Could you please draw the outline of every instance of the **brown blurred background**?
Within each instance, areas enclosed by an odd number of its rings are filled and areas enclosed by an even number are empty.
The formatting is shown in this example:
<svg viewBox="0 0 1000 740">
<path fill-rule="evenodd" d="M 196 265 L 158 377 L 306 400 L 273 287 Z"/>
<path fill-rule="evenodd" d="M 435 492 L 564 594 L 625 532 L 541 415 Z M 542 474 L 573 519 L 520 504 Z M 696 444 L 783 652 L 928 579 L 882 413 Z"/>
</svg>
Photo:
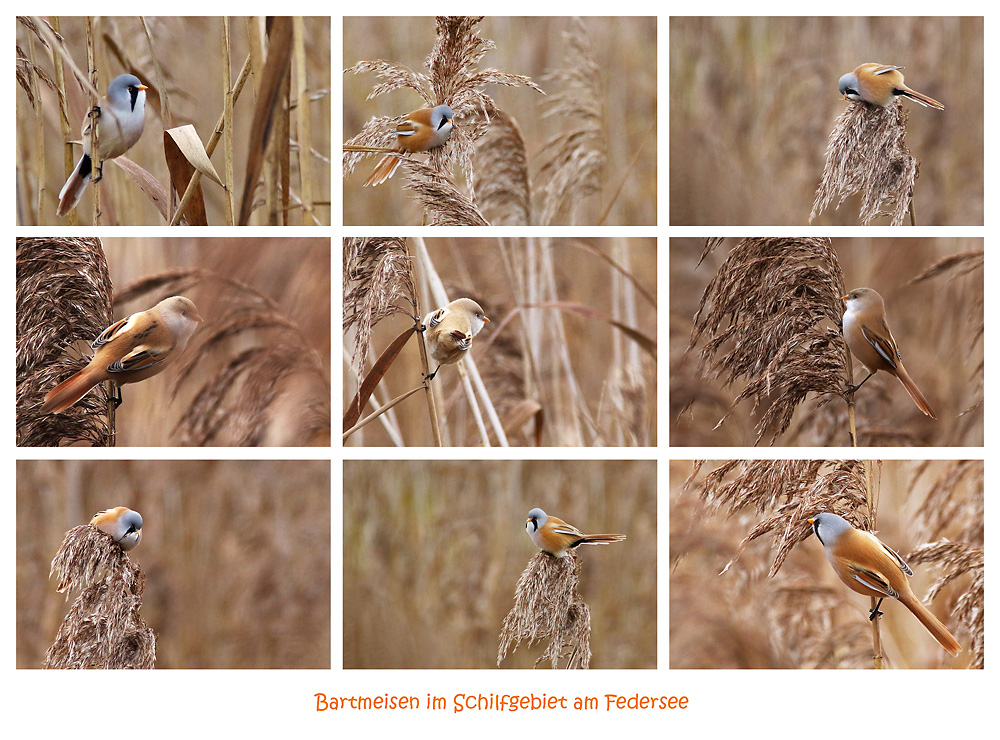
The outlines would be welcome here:
<svg viewBox="0 0 1000 740">
<path fill-rule="evenodd" d="M 17 668 L 38 668 L 78 590 L 66 601 L 48 578 L 50 563 L 68 529 L 87 523 L 96 511 L 124 504 L 143 516 L 142 542 L 128 556 L 140 564 L 146 576 L 141 616 L 156 633 L 157 668 L 330 668 L 330 463 L 326 461 L 37 461 L 17 462 Z"/>
<path fill-rule="evenodd" d="M 224 109 L 224 58 L 221 17 L 163 16 L 145 17 L 151 40 L 147 37 L 139 18 L 102 16 L 96 19 L 98 88 L 103 96 L 111 79 L 133 68 L 147 89 L 145 126 L 141 140 L 124 155 L 148 171 L 165 187 L 169 182 L 163 143 L 164 129 L 191 123 L 206 146 Z M 19 84 L 17 93 L 18 225 L 69 225 L 69 220 L 54 215 L 59 192 L 66 179 L 63 161 L 63 140 L 55 91 L 40 83 L 41 111 L 35 111 Z M 312 165 L 312 186 L 317 206 L 314 213 L 322 224 L 330 224 L 330 148 L 331 144 L 330 75 L 330 17 L 305 17 L 304 32 L 307 86 L 315 96 L 310 100 Z M 162 225 L 162 215 L 124 172 L 110 161 L 102 185 L 102 224 Z M 242 195 L 258 78 L 249 78 L 233 107 L 234 167 L 236 210 Z M 234 85 L 248 53 L 248 32 L 258 27 L 255 20 L 233 16 L 229 20 L 231 51 L 231 78 Z M 77 66 L 87 72 L 86 18 L 69 16 L 60 18 L 60 32 Z M 53 74 L 52 54 L 20 23 L 16 24 L 18 47 L 49 75 Z M 69 123 L 73 138 L 79 140 L 80 125 L 90 103 L 67 68 Z M 206 178 L 202 182 L 209 225 L 225 225 L 224 190 Z M 90 224 L 92 209 L 89 188 L 76 210 L 82 224 Z M 224 144 L 221 140 L 213 155 L 213 164 L 220 177 L 225 178 Z M 291 154 L 291 189 L 301 194 L 297 157 Z M 265 209 L 258 209 L 250 224 L 266 224 Z M 291 111 L 291 139 L 298 137 L 296 110 Z M 45 183 L 41 214 L 37 212 L 39 182 Z M 294 52 L 292 56 L 292 102 L 296 102 Z M 299 211 L 292 212 L 290 224 L 300 224 Z M 164 120 L 164 99 L 172 120 Z M 78 145 L 72 152 L 76 162 L 82 151 Z"/>
<path fill-rule="evenodd" d="M 521 402 L 538 403 L 543 417 L 542 446 L 647 446 L 656 444 L 656 364 L 649 352 L 607 321 L 610 317 L 656 341 L 656 244 L 651 238 L 540 238 L 512 239 L 450 237 L 426 239 L 427 251 L 452 300 L 465 295 L 478 301 L 491 321 L 476 337 L 471 352 L 501 419 Z M 452 445 L 481 443 L 460 386 L 458 365 L 444 366 L 433 381 L 448 417 L 447 430 Z M 420 384 L 422 371 L 417 347 L 412 337 L 383 380 L 376 398 L 383 403 Z M 394 422 L 407 446 L 434 444 L 425 400 L 417 393 L 393 409 Z M 377 357 L 413 320 L 401 313 L 377 324 L 371 348 Z M 393 445 L 393 440 L 379 423 L 372 423 L 350 438 L 349 445 Z M 505 430 L 511 445 L 535 444 L 533 423 Z M 357 388 L 357 377 L 345 364 L 344 404 L 349 403 Z M 418 287 L 421 314 L 425 316 L 440 306 L 431 305 L 428 290 Z M 550 305 L 554 302 L 576 304 L 599 313 L 592 316 Z M 424 278 L 419 262 L 414 267 L 419 287 Z M 348 356 L 353 350 L 354 338 L 344 337 Z M 608 257 L 630 274 L 630 278 L 607 262 Z M 526 307 L 549 302 L 547 307 Z"/>
<path fill-rule="evenodd" d="M 829 134 L 846 104 L 836 87 L 840 76 L 867 62 L 903 65 L 907 85 L 944 103 L 944 112 L 904 102 L 910 113 L 906 143 L 921 167 L 914 194 L 916 225 L 982 225 L 984 216 L 984 40 L 983 17 L 672 17 L 670 25 L 670 223 L 676 225 L 806 225 L 822 173 Z M 857 225 L 860 199 L 855 195 L 835 210 L 831 207 L 816 219 L 814 225 Z"/>
<path fill-rule="evenodd" d="M 913 284 L 907 283 L 942 259 L 984 250 L 982 238 L 938 237 L 836 238 L 832 241 L 845 276 L 847 291 L 859 287 L 874 287 L 885 299 L 887 319 L 908 372 L 936 409 L 937 421 L 922 415 L 897 379 L 883 372 L 874 375 L 855 396 L 858 431 L 860 435 L 874 435 L 879 445 L 978 446 L 984 445 L 983 371 L 984 351 L 982 339 L 984 284 L 981 265 L 963 276 L 961 266 Z M 705 289 L 738 240 L 730 237 L 698 266 L 705 240 L 692 238 L 670 239 L 671 444 L 676 446 L 753 445 L 758 414 L 750 415 L 751 401 L 745 401 L 718 429 L 714 428 L 742 388 L 698 378 L 699 352 L 705 341 L 686 355 L 693 319 Z M 817 411 L 811 396 L 798 408 L 789 430 L 775 441 L 778 446 L 809 446 L 824 443 L 821 436 L 832 427 L 841 444 L 849 445 L 846 402 L 835 400 Z M 866 377 L 862 366 L 854 359 L 854 383 Z"/>
<path fill-rule="evenodd" d="M 626 533 L 626 542 L 582 548 L 581 596 L 591 609 L 593 668 L 655 668 L 657 642 L 656 461 L 416 461 L 345 461 L 344 472 L 344 668 L 492 668 L 496 666 L 498 637 L 504 616 L 512 606 L 517 577 L 537 551 L 524 529 L 528 511 L 537 506 L 586 532 Z M 503 668 L 531 668 L 545 645 L 522 646 L 502 663 Z"/>
<path fill-rule="evenodd" d="M 656 91 L 657 47 L 657 19 L 653 17 L 587 17 L 583 19 L 601 77 L 603 96 L 603 123 L 607 136 L 607 165 L 600 194 L 589 197 L 581 212 L 588 215 L 587 223 L 593 225 L 614 201 L 603 225 L 655 225 L 657 192 Z M 562 36 L 570 27 L 569 17 L 486 17 L 479 26 L 481 36 L 497 43 L 483 58 L 478 66 L 529 77 L 550 95 L 566 84 L 546 79 L 546 73 L 561 67 L 568 47 Z M 414 72 L 428 74 L 424 63 L 435 41 L 434 18 L 384 17 L 344 17 L 344 69 L 360 61 L 381 59 L 404 65 Z M 421 223 L 421 210 L 403 193 L 399 175 L 377 189 L 361 187 L 377 160 L 369 156 L 344 183 L 344 225 L 400 225 Z M 484 89 L 502 111 L 516 119 L 525 143 L 528 167 L 534 190 L 546 142 L 566 126 L 562 117 L 543 118 L 546 97 L 529 88 L 487 85 Z M 355 135 L 372 116 L 398 116 L 426 106 L 415 92 L 401 90 L 365 100 L 379 80 L 372 74 L 344 75 L 344 140 Z"/>
<path fill-rule="evenodd" d="M 262 444 L 303 446 L 329 443 L 328 434 L 307 436 L 300 429 L 304 404 L 318 398 L 328 406 L 330 342 L 330 242 L 328 238 L 217 237 L 145 237 L 104 237 L 102 242 L 116 294 L 136 282 L 178 270 L 206 271 L 184 283 L 192 286 L 179 291 L 194 301 L 204 319 L 181 358 L 191 358 L 203 337 L 224 314 L 259 300 L 254 290 L 276 303 L 276 311 L 295 326 L 311 365 L 320 365 L 326 378 L 303 370 L 274 380 L 276 399 L 269 405 Z M 275 341 L 276 330 L 249 328 L 199 354 L 195 369 L 173 396 L 179 368 L 176 364 L 157 377 L 123 387 L 123 403 L 116 412 L 118 446 L 151 446 L 183 444 L 175 426 L 201 391 L 227 361 L 256 344 L 263 347 Z M 116 319 L 149 308 L 172 293 L 161 288 L 125 304 L 115 303 Z M 216 443 L 235 444 L 223 428 Z M 239 388 L 241 376 L 229 383 Z"/>
<path fill-rule="evenodd" d="M 699 503 L 696 489 L 682 490 L 693 469 L 691 461 L 670 461 L 670 668 L 781 668 L 848 667 L 871 668 L 872 633 L 869 619 L 870 600 L 848 589 L 835 574 L 819 541 L 813 535 L 794 546 L 774 578 L 767 577 L 774 555 L 767 536 L 752 541 L 726 573 L 719 573 L 737 554 L 740 541 L 768 514 L 709 512 Z M 983 545 L 983 462 L 972 461 L 961 476 L 956 473 L 964 464 L 951 461 L 885 461 L 872 469 L 878 495 L 878 537 L 906 559 L 914 546 L 940 538 L 927 533 L 928 522 L 941 519 L 941 511 L 928 511 L 925 503 L 932 486 L 945 478 L 948 527 L 939 536 Z M 882 606 L 881 632 L 884 652 L 890 668 L 925 668 L 967 665 L 970 639 L 946 614 L 971 579 L 962 575 L 939 594 L 929 608 L 947 624 L 966 650 L 953 660 L 904 606 L 888 598 Z M 916 575 L 909 580 L 916 597 L 923 598 L 941 571 L 929 564 L 909 562 Z M 722 462 L 708 460 L 695 480 L 699 482 Z"/>
</svg>

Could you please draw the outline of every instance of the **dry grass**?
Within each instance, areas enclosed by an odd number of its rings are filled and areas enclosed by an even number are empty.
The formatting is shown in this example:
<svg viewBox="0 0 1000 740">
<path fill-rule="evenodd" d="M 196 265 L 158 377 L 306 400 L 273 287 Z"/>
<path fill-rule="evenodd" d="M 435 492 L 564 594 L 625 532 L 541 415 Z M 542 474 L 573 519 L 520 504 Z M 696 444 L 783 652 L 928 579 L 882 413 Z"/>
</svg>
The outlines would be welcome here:
<svg viewBox="0 0 1000 740">
<path fill-rule="evenodd" d="M 835 398 L 845 390 L 847 379 L 843 359 L 813 357 L 799 333 L 832 337 L 828 351 L 842 354 L 845 348 L 835 329 L 842 313 L 833 284 L 824 287 L 825 297 L 813 310 L 790 316 L 793 309 L 807 304 L 819 285 L 815 264 L 806 264 L 783 276 L 778 265 L 784 263 L 786 272 L 794 269 L 791 252 L 770 261 L 762 253 L 732 274 L 738 258 L 761 240 L 748 240 L 704 255 L 704 242 L 693 239 L 671 239 L 671 442 L 675 445 L 748 445 L 780 428 L 771 419 L 787 420 L 787 427 L 772 443 L 793 446 L 849 444 L 847 406 Z M 846 288 L 873 287 L 885 297 L 889 323 L 909 371 L 934 405 L 944 409 L 936 422 L 920 413 L 895 378 L 879 372 L 855 396 L 855 417 L 860 445 L 913 445 L 979 446 L 983 444 L 983 300 L 982 239 L 966 238 L 836 238 L 829 257 L 843 270 Z M 688 349 L 691 336 L 703 331 L 697 347 L 709 354 L 709 364 L 699 363 Z M 818 407 L 811 399 L 823 400 L 824 388 L 832 402 Z M 863 377 L 855 359 L 855 379 Z"/>
<path fill-rule="evenodd" d="M 265 28 L 263 18 L 229 18 L 229 44 L 224 43 L 222 17 L 95 18 L 95 43 L 88 49 L 84 17 L 47 18 L 58 27 L 63 42 L 54 54 L 34 18 L 17 22 L 17 161 L 18 224 L 28 225 L 92 224 L 92 183 L 70 220 L 55 217 L 57 195 L 80 151 L 66 143 L 79 139 L 80 121 L 91 103 L 71 71 L 71 63 L 87 75 L 89 50 L 95 56 L 101 95 L 116 75 L 131 71 L 148 87 L 144 136 L 128 153 L 103 170 L 100 224 L 105 225 L 154 225 L 167 223 L 195 168 L 165 131 L 193 124 L 199 147 L 211 153 L 221 143 L 212 160 L 219 179 L 204 177 L 195 207 L 185 211 L 188 223 L 222 225 L 248 218 L 251 225 L 330 225 L 330 18 L 277 19 Z M 252 83 L 243 87 L 227 116 L 226 83 L 238 88 L 239 69 L 254 54 Z M 198 49 L 198 53 L 178 56 L 169 51 L 180 48 Z M 257 51 L 265 32 L 268 39 L 258 57 Z M 229 180 L 228 192 L 220 185 Z"/>
<path fill-rule="evenodd" d="M 625 532 L 629 540 L 614 547 L 592 547 L 579 554 L 582 570 L 578 592 L 590 609 L 592 668 L 654 668 L 656 664 L 656 463 L 652 461 L 348 461 L 344 464 L 344 668 L 495 668 L 498 655 L 497 635 L 514 599 L 515 585 L 524 566 L 538 553 L 524 529 L 527 512 L 537 505 L 586 531 Z M 503 660 L 503 668 L 532 668 L 545 650 L 523 645 Z"/>
<path fill-rule="evenodd" d="M 470 355 L 484 382 L 471 404 L 472 387 L 460 382 L 468 361 L 443 368 L 431 383 L 437 397 L 437 413 L 444 445 L 481 444 L 488 433 L 491 445 L 501 443 L 489 419 L 480 426 L 473 411 L 490 400 L 509 445 L 653 446 L 656 442 L 656 289 L 651 280 L 656 273 L 655 241 L 644 239 L 548 239 L 443 238 L 426 240 L 427 256 L 414 267 L 420 301 L 419 313 L 425 315 L 442 304 L 430 293 L 435 274 L 443 275 L 448 298 L 467 296 L 478 301 L 492 320 L 475 339 Z M 351 281 L 352 267 L 345 272 L 345 317 L 357 317 L 344 337 L 345 408 L 357 391 L 360 361 L 367 367 L 404 331 L 413 326 L 412 309 L 393 286 L 404 270 L 402 252 L 395 258 L 385 252 L 382 272 L 357 270 L 358 281 Z M 412 397 L 348 438 L 350 444 L 422 446 L 436 443 L 425 405 Z M 373 398 L 380 407 L 421 384 L 424 370 L 419 352 L 407 345 L 381 380 Z M 383 307 L 365 317 L 356 307 L 365 300 Z M 373 330 L 374 319 L 395 304 L 397 315 L 381 319 Z M 359 348 L 370 347 L 362 358 Z"/>
<path fill-rule="evenodd" d="M 120 317 L 148 307 L 167 295 L 185 294 L 194 301 L 205 320 L 176 364 L 160 375 L 124 388 L 124 404 L 116 411 L 118 446 L 190 445 L 327 445 L 330 440 L 329 354 L 330 350 L 330 252 L 328 239 L 281 239 L 113 237 L 102 240 L 116 289 L 115 314 Z M 79 311 L 70 316 L 41 316 L 40 321 L 53 321 L 60 331 L 76 330 Z M 57 436 L 44 439 L 45 444 L 76 442 L 59 427 Z M 42 384 L 30 398 L 40 398 L 57 380 L 53 375 L 51 384 Z M 76 281 L 82 271 L 71 264 L 67 273 Z M 99 332 L 90 327 L 82 333 L 88 341 Z M 83 402 L 104 405 L 98 393 Z M 60 424 L 33 419 L 32 424 Z M 53 344 L 61 351 L 64 343 Z"/>
<path fill-rule="evenodd" d="M 38 669 L 70 606 L 56 591 L 57 579 L 48 579 L 50 564 L 68 529 L 89 520 L 95 511 L 124 504 L 142 513 L 144 521 L 142 543 L 127 555 L 132 567 L 140 566 L 145 575 L 141 617 L 156 634 L 156 668 L 330 668 L 330 463 L 326 461 L 256 461 L 41 460 L 18 462 L 16 506 L 16 667 Z M 112 569 L 124 554 L 97 553 Z"/>
<path fill-rule="evenodd" d="M 914 566 L 934 560 L 938 568 L 916 567 L 911 583 L 918 597 L 934 598 L 933 608 L 967 650 L 952 660 L 904 608 L 894 603 L 882 604 L 886 616 L 880 620 L 883 648 L 888 667 L 980 667 L 982 663 L 982 546 L 983 466 L 981 461 L 881 462 L 871 465 L 874 493 L 869 498 L 862 464 L 851 461 L 751 461 L 692 465 L 678 460 L 671 464 L 671 668 L 731 668 L 872 667 L 872 635 L 868 618 L 869 599 L 860 599 L 838 581 L 805 519 L 821 511 L 835 511 L 865 530 L 874 527 L 874 503 L 878 506 L 877 534 Z M 947 499 L 952 518 L 935 532 L 920 523 Z M 950 548 L 923 539 L 928 536 L 950 539 Z"/>
<path fill-rule="evenodd" d="M 865 62 L 905 65 L 906 84 L 943 102 L 945 112 L 904 103 L 910 112 L 906 143 L 921 166 L 916 193 L 917 225 L 982 225 L 984 221 L 984 24 L 982 16 L 925 17 L 916 15 L 907 17 L 724 17 L 676 17 L 670 22 L 670 221 L 675 225 L 804 225 L 809 215 L 822 168 L 829 134 L 837 116 L 854 105 L 837 93 L 838 78 Z M 813 225 L 857 225 L 862 199 L 854 196 L 838 210 L 827 209 Z M 889 223 L 881 217 L 874 224 Z"/>
<path fill-rule="evenodd" d="M 345 77 L 344 132 L 355 132 L 372 126 L 384 133 L 391 118 L 430 104 L 446 102 L 456 111 L 456 126 L 440 157 L 468 156 L 451 173 L 463 172 L 465 183 L 452 192 L 437 183 L 419 185 L 416 199 L 397 184 L 400 175 L 377 189 L 362 188 L 359 174 L 344 180 L 344 223 L 397 225 L 443 222 L 454 206 L 435 200 L 445 196 L 468 212 L 448 223 L 478 223 L 480 217 L 492 224 L 522 225 L 533 223 L 632 225 L 656 224 L 656 18 L 484 18 L 475 29 L 496 48 L 476 44 L 475 68 L 459 43 L 446 46 L 439 41 L 427 57 L 441 19 L 387 17 L 344 18 L 344 67 L 392 74 L 387 84 L 372 89 L 369 79 L 355 74 Z M 545 98 L 529 87 L 490 87 L 505 68 L 522 74 L 524 80 L 545 80 Z M 386 102 L 376 111 L 368 101 L 374 94 L 404 88 L 416 89 L 420 95 Z M 485 84 L 489 87 L 462 114 L 450 94 L 470 95 Z M 437 79 L 440 72 L 462 71 L 457 83 L 427 89 Z M 427 58 L 432 62 L 429 76 L 415 72 Z M 377 146 L 390 139 L 373 136 L 364 141 Z M 463 148 L 467 138 L 475 142 L 475 150 Z M 380 60 L 359 66 L 358 59 Z M 609 113 L 628 109 L 627 117 Z"/>
<path fill-rule="evenodd" d="M 140 616 L 145 579 L 143 572 L 115 542 L 94 527 L 83 525 L 70 529 L 52 562 L 50 575 L 57 577 L 57 591 L 70 593 L 77 588 L 80 592 L 62 623 L 52 644 L 46 654 L 44 664 L 46 668 L 94 669 L 153 668 L 156 660 L 156 635 Z"/>
</svg>

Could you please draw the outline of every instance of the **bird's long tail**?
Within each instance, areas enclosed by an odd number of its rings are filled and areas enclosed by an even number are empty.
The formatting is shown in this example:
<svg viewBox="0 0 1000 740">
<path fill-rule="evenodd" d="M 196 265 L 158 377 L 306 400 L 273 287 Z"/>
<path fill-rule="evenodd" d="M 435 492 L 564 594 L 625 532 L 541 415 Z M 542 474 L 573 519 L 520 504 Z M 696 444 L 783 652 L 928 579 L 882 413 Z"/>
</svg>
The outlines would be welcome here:
<svg viewBox="0 0 1000 740">
<path fill-rule="evenodd" d="M 928 402 L 914 382 L 910 377 L 903 366 L 899 364 L 896 369 L 896 375 L 912 399 L 920 410 L 925 414 L 935 419 L 937 418 L 932 408 Z"/>
<path fill-rule="evenodd" d="M 912 593 L 910 594 L 901 594 L 899 600 L 910 610 L 932 635 L 939 644 L 953 656 L 963 651 L 962 647 L 941 621 L 936 618 Z"/>
<path fill-rule="evenodd" d="M 364 184 L 366 186 L 376 186 L 384 182 L 393 176 L 401 161 L 400 157 L 394 154 L 386 154 L 379 162 L 369 177 Z"/>
<path fill-rule="evenodd" d="M 593 535 L 587 535 L 582 539 L 575 543 L 574 547 L 583 544 L 598 544 L 605 545 L 614 542 L 626 540 L 626 535 L 620 534 L 595 534 Z"/>
<path fill-rule="evenodd" d="M 46 396 L 40 410 L 41 414 L 61 413 L 76 403 L 99 382 L 90 375 L 84 369 L 55 386 Z"/>
<path fill-rule="evenodd" d="M 940 102 L 921 93 L 908 89 L 900 91 L 903 96 L 907 97 L 922 105 L 940 110 L 944 110 L 944 106 Z"/>
</svg>

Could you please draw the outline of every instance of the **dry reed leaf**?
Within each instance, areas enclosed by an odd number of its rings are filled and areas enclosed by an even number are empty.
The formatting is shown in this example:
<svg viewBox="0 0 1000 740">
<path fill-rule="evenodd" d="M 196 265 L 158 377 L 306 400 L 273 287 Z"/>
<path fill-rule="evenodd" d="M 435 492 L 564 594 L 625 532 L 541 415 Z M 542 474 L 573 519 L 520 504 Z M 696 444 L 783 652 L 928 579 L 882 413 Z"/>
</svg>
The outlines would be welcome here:
<svg viewBox="0 0 1000 740">
<path fill-rule="evenodd" d="M 164 156 L 170 178 L 171 191 L 174 196 L 174 201 L 179 202 L 189 186 L 197 170 L 183 153 L 172 138 L 165 133 L 163 141 L 164 145 Z M 205 206 L 204 193 L 198 178 L 188 204 L 185 208 L 181 220 L 184 225 L 191 225 L 200 226 L 209 225 Z"/>
<path fill-rule="evenodd" d="M 723 378 L 727 385 L 742 379 L 746 384 L 717 425 L 723 424 L 743 399 L 753 398 L 752 410 L 765 406 L 757 425 L 757 444 L 770 429 L 772 445 L 788 428 L 795 410 L 810 392 L 817 395 L 816 408 L 845 395 L 848 363 L 847 347 L 838 330 L 845 288 L 842 271 L 830 238 L 750 238 L 739 241 L 706 288 L 694 319 L 688 352 L 707 337 L 701 351 L 699 374 L 711 378 Z M 706 244 L 706 254 L 716 243 Z"/>
<path fill-rule="evenodd" d="M 123 155 L 111 160 L 116 165 L 123 170 L 147 197 L 152 204 L 159 210 L 165 222 L 170 218 L 167 211 L 168 195 L 166 190 L 153 175 L 139 165 Z"/>
<path fill-rule="evenodd" d="M 908 113 L 897 100 L 893 106 L 884 107 L 858 103 L 848 106 L 837 119 L 829 140 L 823 174 L 809 218 L 810 223 L 836 199 L 838 207 L 846 198 L 858 193 L 863 194 L 859 220 L 865 227 L 882 214 L 889 216 L 892 227 L 902 225 L 911 201 L 918 165 L 904 143 Z"/>
<path fill-rule="evenodd" d="M 406 344 L 412 334 L 416 333 L 416 325 L 405 330 L 385 349 L 365 376 L 364 381 L 345 412 L 343 422 L 343 431 L 346 432 L 356 424 L 371 395 L 399 353 Z"/>
<path fill-rule="evenodd" d="M 579 580 L 582 567 L 581 558 L 573 551 L 560 559 L 540 551 L 531 559 L 519 578 L 515 590 L 514 605 L 504 618 L 499 638 L 497 661 L 498 668 L 509 652 L 515 651 L 522 641 L 530 646 L 539 640 L 550 639 L 545 651 L 535 662 L 536 666 L 547 659 L 554 668 L 559 668 L 559 660 L 567 660 L 567 668 L 589 668 L 591 656 L 590 641 L 590 609 L 579 594 Z"/>
<path fill-rule="evenodd" d="M 167 135 L 174 142 L 177 150 L 191 165 L 205 176 L 222 187 L 226 187 L 216 171 L 193 125 L 185 125 L 164 131 L 165 143 Z"/>
<path fill-rule="evenodd" d="M 264 157 L 269 141 L 276 114 L 280 111 L 282 98 L 281 94 L 287 80 L 291 62 L 292 42 L 292 22 L 290 17 L 275 16 L 271 18 L 268 33 L 268 55 L 264 68 L 261 72 L 262 77 L 249 138 L 246 172 L 237 225 L 247 225 L 253 209 L 255 193 L 264 163 Z"/>
<path fill-rule="evenodd" d="M 589 319 L 602 321 L 617 329 L 634 341 L 640 347 L 656 361 L 657 347 L 656 340 L 631 327 L 627 326 L 599 311 L 583 304 L 561 301 L 551 301 L 525 306 L 523 308 L 552 308 L 577 314 Z"/>
<path fill-rule="evenodd" d="M 44 667 L 57 669 L 116 668 L 154 668 L 156 640 L 154 631 L 145 624 L 140 615 L 145 577 L 142 571 L 108 535 L 89 525 L 81 525 L 69 531 L 52 562 L 50 575 L 57 576 L 57 591 L 64 592 L 78 587 L 81 591 L 59 628 L 56 638 L 46 654 Z"/>
</svg>

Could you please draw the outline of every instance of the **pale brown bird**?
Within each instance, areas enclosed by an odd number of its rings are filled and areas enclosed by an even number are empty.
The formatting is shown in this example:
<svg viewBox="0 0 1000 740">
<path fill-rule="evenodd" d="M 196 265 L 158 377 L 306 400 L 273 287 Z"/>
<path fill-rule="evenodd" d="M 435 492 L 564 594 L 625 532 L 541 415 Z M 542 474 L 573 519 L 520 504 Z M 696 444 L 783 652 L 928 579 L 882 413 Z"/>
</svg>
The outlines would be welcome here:
<svg viewBox="0 0 1000 740">
<path fill-rule="evenodd" d="M 458 363 L 471 347 L 473 337 L 481 331 L 484 325 L 490 321 L 479 304 L 469 298 L 460 298 L 427 315 L 423 321 L 425 340 L 431 358 L 438 363 L 438 367 L 427 376 L 427 380 L 433 379 L 442 365 Z"/>
<path fill-rule="evenodd" d="M 937 418 L 929 403 L 906 371 L 895 342 L 887 324 L 883 299 L 875 290 L 868 288 L 857 288 L 841 298 L 846 304 L 846 310 L 843 316 L 843 335 L 850 350 L 869 371 L 869 375 L 852 389 L 856 392 L 876 371 L 883 370 L 897 377 L 919 409 L 932 418 Z"/>
</svg>

